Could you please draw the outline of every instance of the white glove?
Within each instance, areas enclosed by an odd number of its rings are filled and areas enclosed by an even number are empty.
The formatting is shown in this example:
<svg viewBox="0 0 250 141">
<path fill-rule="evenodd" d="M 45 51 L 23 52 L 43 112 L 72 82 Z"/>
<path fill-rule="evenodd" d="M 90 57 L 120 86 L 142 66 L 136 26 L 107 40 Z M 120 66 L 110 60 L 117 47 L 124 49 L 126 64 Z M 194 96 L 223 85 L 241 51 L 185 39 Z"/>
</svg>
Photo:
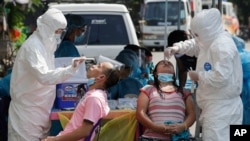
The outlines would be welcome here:
<svg viewBox="0 0 250 141">
<path fill-rule="evenodd" d="M 197 72 L 195 71 L 189 71 L 188 74 L 191 80 L 196 81 L 200 80 L 199 79 L 199 76 Z"/>
<path fill-rule="evenodd" d="M 169 47 L 165 49 L 164 53 L 165 57 L 167 57 L 169 60 L 174 54 L 178 53 L 179 49 L 179 47 L 177 46 L 172 46 L 174 47 Z"/>
<path fill-rule="evenodd" d="M 80 57 L 74 58 L 72 60 L 72 66 L 73 68 L 77 68 L 80 64 L 86 60 L 86 57 L 82 56 L 84 57 Z"/>
</svg>

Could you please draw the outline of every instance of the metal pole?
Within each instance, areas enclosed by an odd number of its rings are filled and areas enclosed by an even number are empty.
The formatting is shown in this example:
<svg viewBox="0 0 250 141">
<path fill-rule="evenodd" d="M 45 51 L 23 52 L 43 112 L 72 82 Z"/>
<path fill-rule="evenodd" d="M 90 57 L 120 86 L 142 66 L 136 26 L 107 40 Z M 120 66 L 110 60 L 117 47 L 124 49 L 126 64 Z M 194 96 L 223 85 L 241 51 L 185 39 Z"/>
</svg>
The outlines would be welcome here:
<svg viewBox="0 0 250 141">
<path fill-rule="evenodd" d="M 212 0 L 212 4 L 211 7 L 214 8 L 215 6 L 215 0 Z"/>
<path fill-rule="evenodd" d="M 181 7 L 181 0 L 179 0 L 178 5 L 178 22 L 177 29 L 180 30 L 180 16 L 181 12 L 180 14 L 181 10 L 180 11 Z"/>
<path fill-rule="evenodd" d="M 168 25 L 167 24 L 168 20 L 167 22 L 168 12 L 168 0 L 166 0 L 165 3 L 165 19 L 164 30 L 165 28 L 164 33 L 164 51 L 167 47 L 167 43 L 168 45 L 167 40 L 167 33 L 168 35 L 167 31 L 167 27 Z M 164 61 L 166 59 L 165 55 L 163 53 L 164 57 Z"/>
<path fill-rule="evenodd" d="M 222 0 L 218 0 L 218 8 L 221 13 L 222 14 L 223 14 L 222 11 Z"/>
<path fill-rule="evenodd" d="M 181 7 L 181 0 L 179 0 L 178 3 L 178 18 L 177 29 L 180 30 L 180 21 Z M 176 61 L 176 79 L 180 80 L 179 79 L 178 75 L 179 77 L 179 72 L 178 68 L 179 69 Z M 180 81 L 179 80 L 179 82 L 180 82 Z"/>
</svg>

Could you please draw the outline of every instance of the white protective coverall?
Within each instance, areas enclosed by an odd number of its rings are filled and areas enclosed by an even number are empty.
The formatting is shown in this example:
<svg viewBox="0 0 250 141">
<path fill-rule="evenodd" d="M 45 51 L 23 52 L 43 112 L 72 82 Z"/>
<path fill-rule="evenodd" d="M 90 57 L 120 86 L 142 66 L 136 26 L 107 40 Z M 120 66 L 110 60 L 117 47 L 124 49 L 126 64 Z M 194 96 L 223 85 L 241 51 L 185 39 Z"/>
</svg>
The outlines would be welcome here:
<svg viewBox="0 0 250 141">
<path fill-rule="evenodd" d="M 233 124 L 242 124 L 243 112 L 243 105 L 240 96 L 242 89 L 243 78 L 241 61 L 235 44 L 230 34 L 223 29 L 221 15 L 218 9 L 213 8 L 208 10 L 203 10 L 194 17 L 191 22 L 191 31 L 197 35 L 194 39 L 183 42 L 176 43 L 173 45 L 179 47 L 178 53 L 186 54 L 190 56 L 197 56 L 197 64 L 196 71 L 198 75 L 198 87 L 196 91 L 197 104 L 202 110 L 200 118 L 202 126 L 202 133 L 203 141 L 229 141 L 230 125 Z"/>
<path fill-rule="evenodd" d="M 62 82 L 72 76 L 77 71 L 71 66 L 55 69 L 54 62 L 54 52 L 57 44 L 55 36 L 55 31 L 60 28 L 65 29 L 67 22 L 62 12 L 56 9 L 49 9 L 37 19 L 37 29 L 23 44 L 19 50 L 14 64 L 12 73 L 10 91 L 11 100 L 9 110 L 8 141 L 40 141 L 40 139 L 45 137 L 50 128 L 50 114 L 55 98 L 55 84 Z"/>
</svg>

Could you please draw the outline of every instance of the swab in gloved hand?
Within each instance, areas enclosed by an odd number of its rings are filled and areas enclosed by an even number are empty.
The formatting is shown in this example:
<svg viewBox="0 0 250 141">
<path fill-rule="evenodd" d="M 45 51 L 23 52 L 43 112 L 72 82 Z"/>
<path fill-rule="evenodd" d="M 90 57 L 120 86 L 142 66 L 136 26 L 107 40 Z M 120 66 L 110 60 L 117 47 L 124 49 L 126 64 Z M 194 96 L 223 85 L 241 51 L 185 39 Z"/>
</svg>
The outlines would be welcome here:
<svg viewBox="0 0 250 141">
<path fill-rule="evenodd" d="M 82 57 L 73 58 L 72 61 L 72 66 L 73 68 L 77 68 L 80 64 L 86 60 L 86 57 L 82 56 Z"/>
<path fill-rule="evenodd" d="M 167 57 L 169 60 L 174 54 L 178 53 L 179 49 L 177 46 L 172 46 L 174 47 L 169 47 L 165 49 L 164 53 L 165 57 Z"/>
</svg>

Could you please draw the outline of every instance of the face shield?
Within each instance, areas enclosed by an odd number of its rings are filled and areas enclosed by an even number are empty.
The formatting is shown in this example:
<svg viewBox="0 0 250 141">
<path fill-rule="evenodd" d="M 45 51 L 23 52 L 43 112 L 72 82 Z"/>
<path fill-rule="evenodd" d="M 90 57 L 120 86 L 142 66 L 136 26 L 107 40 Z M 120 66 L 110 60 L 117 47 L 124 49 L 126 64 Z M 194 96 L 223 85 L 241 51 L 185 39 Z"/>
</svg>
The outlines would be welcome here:
<svg viewBox="0 0 250 141">
<path fill-rule="evenodd" d="M 104 62 L 108 62 L 112 63 L 115 69 L 120 70 L 125 67 L 124 64 L 118 61 L 104 56 L 100 55 L 99 55 L 98 59 L 98 63 Z"/>
<path fill-rule="evenodd" d="M 80 15 L 74 14 L 69 14 L 65 15 L 65 16 L 67 20 L 68 24 L 67 28 L 68 28 L 67 34 L 66 36 L 72 33 L 73 31 L 74 35 L 74 44 L 78 45 L 79 44 L 83 43 L 85 32 L 87 28 L 84 18 Z"/>
<path fill-rule="evenodd" d="M 63 39 L 67 31 L 67 29 L 59 29 L 55 32 L 55 36 L 57 44 L 57 48 L 60 46 L 61 42 Z"/>
<path fill-rule="evenodd" d="M 142 67 L 146 64 L 147 60 L 146 61 L 147 58 L 146 57 L 145 50 L 141 49 L 139 49 L 138 53 L 139 67 Z"/>
<path fill-rule="evenodd" d="M 145 66 L 146 68 L 146 65 L 151 63 L 152 61 L 152 55 L 151 51 L 146 48 L 142 47 L 140 47 L 139 50 L 141 50 L 138 56 L 139 56 L 140 59 L 141 57 L 142 62 L 141 60 L 141 65 L 140 66 L 144 68 Z"/>
<path fill-rule="evenodd" d="M 80 32 L 80 35 L 78 35 L 76 34 L 74 38 L 74 44 L 78 45 L 83 43 L 83 42 L 85 38 L 85 33 L 87 30 L 87 25 L 83 25 L 85 26 L 77 27 L 75 28 L 79 31 L 76 32 Z"/>
</svg>

